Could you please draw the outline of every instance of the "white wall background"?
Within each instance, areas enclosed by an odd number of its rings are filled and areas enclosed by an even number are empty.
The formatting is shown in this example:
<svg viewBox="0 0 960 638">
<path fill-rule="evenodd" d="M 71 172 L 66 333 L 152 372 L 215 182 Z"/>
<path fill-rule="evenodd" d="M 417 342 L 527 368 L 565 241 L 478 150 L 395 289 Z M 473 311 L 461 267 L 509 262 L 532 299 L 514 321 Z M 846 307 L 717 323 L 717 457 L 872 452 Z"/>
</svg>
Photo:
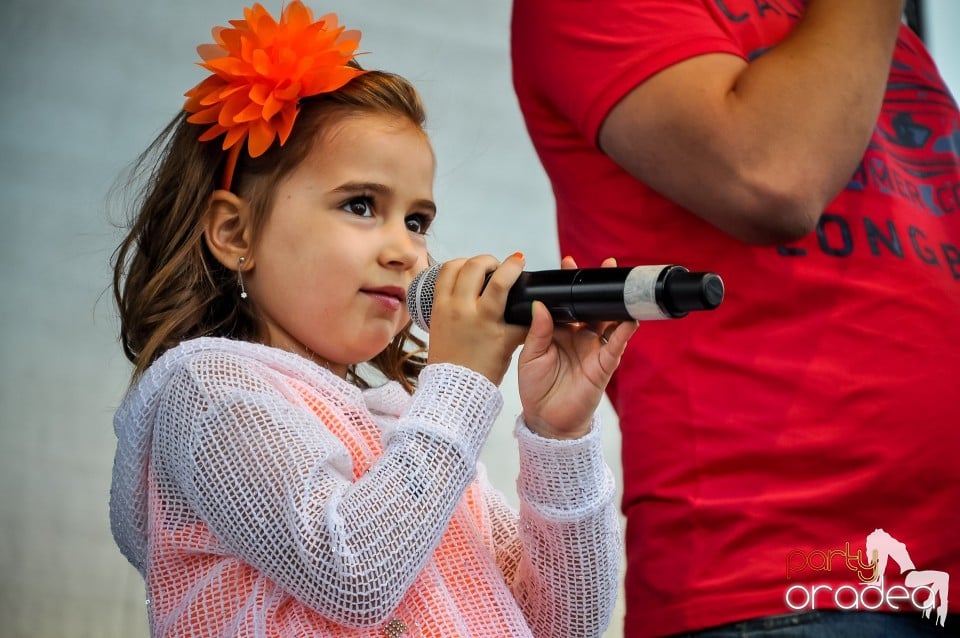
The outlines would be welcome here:
<svg viewBox="0 0 960 638">
<path fill-rule="evenodd" d="M 116 177 L 182 106 L 182 93 L 204 76 L 195 64 L 195 45 L 209 41 L 209 28 L 241 15 L 241 1 L 63 0 L 51 3 L 6 0 L 0 27 L 0 224 L 0 600 L 0 634 L 11 638 L 147 636 L 142 580 L 121 556 L 110 538 L 107 504 L 114 441 L 110 418 L 125 388 L 130 370 L 116 340 L 116 324 L 109 289 L 109 257 L 119 237 L 107 211 L 106 193 Z M 485 251 L 500 256 L 523 250 L 532 269 L 556 267 L 558 259 L 550 189 L 528 142 L 510 85 L 508 58 L 509 0 L 453 1 L 330 0 L 316 9 L 338 11 L 344 24 L 364 30 L 365 66 L 399 72 L 414 81 L 426 99 L 439 165 L 436 195 L 441 211 L 432 239 L 432 251 L 441 260 Z M 936 54 L 956 93 L 960 90 L 960 4 L 955 0 L 931 1 L 930 31 Z M 512 373 L 503 387 L 508 403 L 483 457 L 496 484 L 511 493 L 517 460 L 510 432 L 518 407 Z M 605 404 L 607 453 L 616 472 L 619 464 L 615 419 Z M 617 618 L 607 636 L 621 635 Z M 266 6 L 275 12 L 279 3 L 269 0 Z"/>
<path fill-rule="evenodd" d="M 939 65 L 942 74 L 956 99 L 960 99 L 960 0 L 924 0 L 923 4 L 924 18 L 925 39 Z"/>
</svg>

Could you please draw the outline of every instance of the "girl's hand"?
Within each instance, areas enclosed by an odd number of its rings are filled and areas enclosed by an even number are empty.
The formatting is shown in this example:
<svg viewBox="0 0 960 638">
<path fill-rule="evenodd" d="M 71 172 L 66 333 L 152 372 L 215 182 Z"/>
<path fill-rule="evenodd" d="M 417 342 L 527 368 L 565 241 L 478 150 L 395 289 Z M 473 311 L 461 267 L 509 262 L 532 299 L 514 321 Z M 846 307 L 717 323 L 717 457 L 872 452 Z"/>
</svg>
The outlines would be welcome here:
<svg viewBox="0 0 960 638">
<path fill-rule="evenodd" d="M 428 363 L 454 363 L 471 369 L 483 375 L 498 386 L 510 364 L 512 354 L 523 341 L 526 327 L 505 324 L 504 311 L 508 292 L 522 271 L 524 261 L 523 254 L 515 253 L 501 264 L 495 257 L 487 255 L 447 262 L 442 267 L 436 282 L 430 324 Z M 492 272 L 491 277 L 484 288 L 485 276 Z"/>
<path fill-rule="evenodd" d="M 530 429 L 545 437 L 556 438 L 577 438 L 588 433 L 594 413 L 612 374 L 616 369 L 629 339 L 636 330 L 637 322 L 606 322 L 597 326 L 589 326 L 582 324 L 554 325 L 548 309 L 541 302 L 534 302 L 532 323 L 519 358 L 519 390 L 525 422 Z M 562 262 L 562 268 L 577 268 L 575 261 L 567 256 Z M 603 262 L 602 267 L 616 267 L 616 261 L 611 258 Z"/>
</svg>

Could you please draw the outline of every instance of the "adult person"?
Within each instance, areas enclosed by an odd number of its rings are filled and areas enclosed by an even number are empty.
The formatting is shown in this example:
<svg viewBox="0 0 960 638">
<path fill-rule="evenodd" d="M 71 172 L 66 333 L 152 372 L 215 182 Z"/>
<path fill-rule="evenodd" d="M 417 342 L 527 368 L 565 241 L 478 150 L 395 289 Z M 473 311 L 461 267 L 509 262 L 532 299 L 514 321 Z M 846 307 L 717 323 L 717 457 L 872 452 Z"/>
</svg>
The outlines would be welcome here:
<svg viewBox="0 0 960 638">
<path fill-rule="evenodd" d="M 622 265 L 674 263 L 722 274 L 727 295 L 718 311 L 642 326 L 645 338 L 632 341 L 608 391 L 621 422 L 627 559 L 625 634 L 634 636 L 728 629 L 818 623 L 820 634 L 902 635 L 938 629 L 909 603 L 897 605 L 905 614 L 820 612 L 826 608 L 893 613 L 895 604 L 860 596 L 864 587 L 846 561 L 869 531 L 882 526 L 910 547 L 918 564 L 960 575 L 960 489 L 957 369 L 960 353 L 960 123 L 957 107 L 920 39 L 901 22 L 902 0 L 607 0 L 515 0 L 511 27 L 514 84 L 531 138 L 554 188 L 561 250 L 586 266 L 614 254 Z M 799 570 L 784 570 L 784 558 L 796 550 L 810 559 Z M 950 598 L 953 612 L 960 597 L 954 577 Z"/>
</svg>

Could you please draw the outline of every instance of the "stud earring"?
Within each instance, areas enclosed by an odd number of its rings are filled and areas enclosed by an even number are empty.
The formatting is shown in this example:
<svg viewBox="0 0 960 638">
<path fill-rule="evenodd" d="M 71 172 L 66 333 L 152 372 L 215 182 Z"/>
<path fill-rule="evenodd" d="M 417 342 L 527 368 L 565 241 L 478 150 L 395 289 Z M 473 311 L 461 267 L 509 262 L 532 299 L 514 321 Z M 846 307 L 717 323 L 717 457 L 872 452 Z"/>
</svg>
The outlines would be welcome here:
<svg viewBox="0 0 960 638">
<path fill-rule="evenodd" d="M 240 256 L 239 259 L 238 267 L 237 271 L 238 283 L 240 290 L 240 297 L 245 300 L 248 296 L 243 283 L 242 271 L 243 265 L 245 261 L 245 257 Z"/>
</svg>

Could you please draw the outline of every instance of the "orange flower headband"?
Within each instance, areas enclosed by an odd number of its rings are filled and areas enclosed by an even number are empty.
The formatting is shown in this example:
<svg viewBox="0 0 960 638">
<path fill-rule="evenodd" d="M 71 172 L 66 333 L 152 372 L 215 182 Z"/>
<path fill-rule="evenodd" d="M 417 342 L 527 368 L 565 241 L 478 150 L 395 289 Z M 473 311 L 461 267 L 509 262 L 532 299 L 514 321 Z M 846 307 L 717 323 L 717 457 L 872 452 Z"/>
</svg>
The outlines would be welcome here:
<svg viewBox="0 0 960 638">
<path fill-rule="evenodd" d="M 190 113 L 187 122 L 210 125 L 198 139 L 204 143 L 224 134 L 223 149 L 229 151 L 222 178 L 223 188 L 229 190 L 239 154 L 246 140 L 250 157 L 261 156 L 278 137 L 281 147 L 289 136 L 299 109 L 299 99 L 336 90 L 365 71 L 347 65 L 359 45 L 360 32 L 339 27 L 336 14 L 328 14 L 314 22 L 311 10 L 295 0 L 285 8 L 278 23 L 259 3 L 244 9 L 244 20 L 230 20 L 233 28 L 214 27 L 211 34 L 217 43 L 200 45 L 197 49 L 203 61 L 197 64 L 214 73 L 184 94 L 188 98 L 183 108 Z"/>
</svg>

